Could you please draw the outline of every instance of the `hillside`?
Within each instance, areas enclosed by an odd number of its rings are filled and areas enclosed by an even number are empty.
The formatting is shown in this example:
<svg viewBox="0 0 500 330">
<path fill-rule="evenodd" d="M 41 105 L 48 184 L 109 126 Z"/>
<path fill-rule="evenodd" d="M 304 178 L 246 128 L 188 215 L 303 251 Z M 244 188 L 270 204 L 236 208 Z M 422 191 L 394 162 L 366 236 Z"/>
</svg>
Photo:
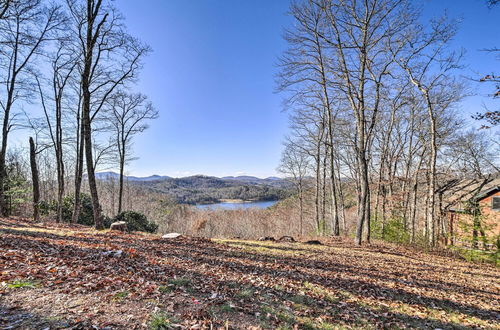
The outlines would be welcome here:
<svg viewBox="0 0 500 330">
<path fill-rule="evenodd" d="M 287 180 L 275 177 L 264 178 L 264 179 L 248 176 L 218 178 L 210 176 L 198 175 L 180 178 L 175 178 L 164 176 L 153 175 L 148 177 L 138 177 L 128 176 L 125 178 L 129 183 L 142 186 L 156 192 L 165 193 L 179 203 L 186 204 L 209 203 L 215 203 L 222 199 L 261 200 L 277 200 L 290 196 L 291 192 L 291 184 Z M 98 173 L 99 180 L 117 180 L 118 174 L 111 172 Z"/>
<path fill-rule="evenodd" d="M 154 235 L 99 232 L 80 226 L 37 224 L 21 220 L 1 219 L 0 224 L 0 258 L 2 267 L 0 277 L 0 327 L 6 329 L 131 329 L 198 328 L 223 327 L 241 329 L 277 328 L 312 329 L 357 328 L 493 328 L 498 327 L 500 272 L 493 266 L 473 264 L 440 255 L 422 253 L 389 245 L 376 244 L 357 248 L 347 241 L 324 241 L 324 245 L 227 240 L 212 240 L 186 237 L 169 240 Z"/>
</svg>

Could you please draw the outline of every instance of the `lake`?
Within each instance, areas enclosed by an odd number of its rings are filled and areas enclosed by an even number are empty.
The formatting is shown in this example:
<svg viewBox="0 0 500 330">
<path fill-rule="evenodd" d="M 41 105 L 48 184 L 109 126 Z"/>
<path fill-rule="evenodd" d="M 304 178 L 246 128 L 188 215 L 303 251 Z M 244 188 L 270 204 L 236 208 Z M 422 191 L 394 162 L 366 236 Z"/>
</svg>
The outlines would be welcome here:
<svg viewBox="0 0 500 330">
<path fill-rule="evenodd" d="M 205 210 L 210 209 L 210 210 L 221 209 L 227 210 L 244 209 L 255 208 L 264 209 L 272 206 L 278 202 L 276 201 L 254 201 L 250 202 L 239 202 L 233 203 L 229 202 L 225 202 L 210 204 L 199 204 L 195 205 L 197 209 Z"/>
</svg>

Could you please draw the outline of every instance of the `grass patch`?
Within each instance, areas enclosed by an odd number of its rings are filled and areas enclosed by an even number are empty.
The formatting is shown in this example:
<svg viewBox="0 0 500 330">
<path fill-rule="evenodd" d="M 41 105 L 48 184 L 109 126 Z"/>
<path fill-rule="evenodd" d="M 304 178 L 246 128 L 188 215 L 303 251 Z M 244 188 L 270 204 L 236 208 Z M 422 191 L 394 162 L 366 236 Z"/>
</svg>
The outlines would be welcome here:
<svg viewBox="0 0 500 330">
<path fill-rule="evenodd" d="M 117 293 L 113 296 L 113 300 L 115 301 L 119 301 L 123 300 L 128 297 L 129 293 L 128 291 L 122 291 Z"/>
<path fill-rule="evenodd" d="M 243 289 L 236 294 L 236 297 L 240 299 L 246 299 L 250 298 L 254 295 L 254 291 L 251 286 Z"/>
<path fill-rule="evenodd" d="M 167 314 L 163 312 L 157 312 L 152 315 L 151 318 L 149 325 L 149 329 L 153 330 L 170 329 L 172 324 Z"/>
<path fill-rule="evenodd" d="M 174 279 L 169 279 L 168 282 L 171 285 L 175 287 L 186 287 L 190 286 L 191 283 L 190 279 L 184 278 L 172 278 Z"/>
<path fill-rule="evenodd" d="M 28 280 L 15 280 L 6 284 L 7 288 L 13 289 L 26 288 L 36 288 L 37 284 L 35 282 Z"/>
<path fill-rule="evenodd" d="M 222 312 L 229 313 L 233 311 L 233 306 L 232 308 L 231 304 L 227 303 L 222 305 L 219 308 L 220 311 Z"/>
<path fill-rule="evenodd" d="M 487 263 L 492 264 L 498 267 L 500 266 L 500 250 L 494 251 L 495 252 L 490 251 L 486 251 L 473 249 L 469 249 L 456 247 L 449 248 L 461 257 L 470 262 Z"/>
<path fill-rule="evenodd" d="M 164 294 L 169 293 L 173 291 L 174 287 L 173 285 L 161 285 L 163 286 L 159 286 L 158 288 L 159 292 Z"/>
<path fill-rule="evenodd" d="M 308 290 L 315 295 L 331 303 L 335 303 L 339 302 L 340 299 L 321 286 L 313 284 L 309 282 L 304 282 L 304 288 Z"/>
</svg>

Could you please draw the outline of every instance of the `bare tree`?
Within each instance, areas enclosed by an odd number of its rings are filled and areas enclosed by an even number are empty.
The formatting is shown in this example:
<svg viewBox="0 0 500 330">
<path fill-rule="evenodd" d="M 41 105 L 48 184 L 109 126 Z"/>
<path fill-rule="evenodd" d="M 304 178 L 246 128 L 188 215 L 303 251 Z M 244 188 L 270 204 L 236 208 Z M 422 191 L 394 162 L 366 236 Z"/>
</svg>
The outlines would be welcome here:
<svg viewBox="0 0 500 330">
<path fill-rule="evenodd" d="M 158 112 L 153 108 L 152 103 L 148 101 L 145 95 L 138 93 L 134 94 L 121 90 L 113 94 L 108 101 L 109 108 L 107 117 L 112 128 L 112 131 L 115 136 L 116 142 L 115 144 L 118 156 L 119 168 L 119 183 L 118 206 L 117 214 L 121 213 L 123 205 L 122 201 L 123 197 L 124 171 L 126 162 L 132 159 L 130 156 L 133 137 L 138 133 L 142 132 L 148 128 L 147 121 L 158 118 Z"/>
<path fill-rule="evenodd" d="M 458 69 L 461 55 L 448 51 L 449 44 L 456 32 L 456 22 L 449 22 L 444 18 L 431 22 L 431 32 L 425 33 L 423 27 L 417 25 L 400 40 L 397 54 L 393 52 L 396 61 L 407 74 L 411 82 L 422 95 L 428 118 L 429 142 L 428 185 L 427 191 L 426 234 L 428 242 L 431 246 L 435 244 L 436 233 L 435 228 L 435 209 L 436 171 L 438 152 L 438 124 L 439 116 L 449 109 L 463 97 L 463 86 L 454 79 L 453 70 Z M 401 51 L 404 44 L 406 49 Z"/>
<path fill-rule="evenodd" d="M 84 141 L 87 175 L 92 199 L 95 225 L 98 230 L 103 228 L 102 214 L 99 199 L 95 175 L 93 155 L 92 138 L 93 133 L 92 122 L 99 114 L 109 97 L 117 87 L 135 78 L 137 73 L 141 66 L 141 58 L 149 52 L 149 48 L 141 43 L 126 32 L 123 25 L 123 19 L 109 1 L 103 0 L 67 0 L 68 7 L 74 24 L 74 32 L 78 37 L 78 46 L 81 57 L 80 75 L 79 79 L 82 92 L 81 116 Z"/>
<path fill-rule="evenodd" d="M 53 148 L 56 162 L 58 188 L 57 199 L 57 213 L 56 222 L 63 222 L 63 199 L 65 191 L 65 171 L 63 145 L 63 112 L 64 102 L 69 92 L 69 83 L 77 63 L 76 58 L 68 45 L 66 40 L 62 38 L 57 44 L 55 53 L 50 55 L 51 63 L 51 77 L 47 79 L 46 85 L 50 86 L 49 92 L 41 86 L 44 85 L 38 77 L 36 77 L 41 103 L 44 113 L 46 122 L 47 132 Z"/>
<path fill-rule="evenodd" d="M 36 73 L 32 64 L 43 52 L 45 44 L 53 39 L 61 26 L 62 17 L 60 6 L 44 6 L 41 0 L 28 0 L 24 1 L 10 1 L 4 7 L 4 19 L 0 20 L 0 36 L 2 51 L 2 57 L 0 61 L 1 79 L 5 92 L 0 102 L 0 106 L 3 111 L 2 140 L 0 151 L 0 212 L 6 216 L 7 210 L 4 197 L 4 182 L 6 177 L 5 162 L 9 134 L 13 126 L 13 118 L 14 104 L 24 101 L 28 101 L 33 92 L 32 75 Z"/>
<path fill-rule="evenodd" d="M 278 171 L 286 175 L 296 188 L 299 201 L 299 235 L 303 236 L 304 209 L 304 192 L 306 185 L 307 174 L 310 167 L 309 156 L 299 149 L 294 146 L 296 145 L 292 142 L 285 145 L 285 148 L 282 154 L 280 165 Z"/>
</svg>

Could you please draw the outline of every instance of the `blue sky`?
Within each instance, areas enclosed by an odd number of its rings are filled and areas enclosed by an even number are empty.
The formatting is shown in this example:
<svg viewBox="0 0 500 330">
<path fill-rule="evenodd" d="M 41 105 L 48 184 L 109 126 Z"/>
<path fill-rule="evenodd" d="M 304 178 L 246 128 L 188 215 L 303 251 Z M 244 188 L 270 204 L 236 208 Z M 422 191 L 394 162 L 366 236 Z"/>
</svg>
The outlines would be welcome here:
<svg viewBox="0 0 500 330">
<path fill-rule="evenodd" d="M 274 175 L 279 161 L 283 138 L 287 131 L 287 114 L 282 112 L 282 96 L 273 92 L 277 58 L 287 46 L 282 39 L 283 28 L 290 25 L 291 19 L 286 15 L 289 0 L 159 0 L 116 2 L 125 17 L 130 32 L 150 44 L 155 51 L 148 59 L 138 88 L 150 96 L 161 116 L 151 125 L 150 129 L 136 139 L 134 150 L 139 159 L 128 167 L 128 172 L 135 175 L 164 174 L 174 176 L 201 174 L 221 176 L 248 174 L 262 177 Z M 489 73 L 497 65 L 492 56 L 479 50 L 500 44 L 498 33 L 499 8 L 489 10 L 482 0 L 422 0 L 424 15 L 428 17 L 448 11 L 449 16 L 463 19 L 456 41 L 456 47 L 463 47 L 467 50 L 464 75 L 474 77 L 480 72 Z M 464 100 L 462 111 L 466 113 L 481 109 L 486 89 L 475 89 L 480 95 Z"/>
<path fill-rule="evenodd" d="M 139 159 L 131 163 L 126 170 L 128 174 L 142 176 L 157 174 L 175 176 L 202 174 L 219 176 L 234 175 L 253 175 L 261 177 L 275 175 L 288 125 L 287 114 L 282 111 L 282 95 L 274 93 L 275 86 L 276 60 L 287 46 L 282 37 L 283 29 L 291 24 L 291 19 L 286 15 L 290 0 L 120 0 L 115 3 L 126 19 L 126 24 L 131 34 L 148 43 L 155 50 L 146 60 L 137 90 L 148 95 L 160 113 L 160 118 L 151 123 L 150 129 L 135 138 L 134 153 Z M 500 66 L 491 55 L 479 50 L 500 45 L 499 28 L 500 6 L 491 10 L 486 7 L 485 0 L 414 0 L 423 5 L 425 18 L 448 12 L 449 16 L 463 19 L 455 44 L 456 48 L 463 47 L 467 51 L 463 76 L 477 77 Z M 477 95 L 466 99 L 460 107 L 465 116 L 481 110 L 489 89 L 471 84 Z"/>
<path fill-rule="evenodd" d="M 153 123 L 149 130 L 136 139 L 134 151 L 141 158 L 129 166 L 129 172 L 137 175 L 164 174 L 174 176 L 201 174 L 221 176 L 247 174 L 262 176 L 274 175 L 280 156 L 282 139 L 287 130 L 287 115 L 281 111 L 281 96 L 274 93 L 274 76 L 276 60 L 286 46 L 281 37 L 284 25 L 288 24 L 289 19 L 286 15 L 288 1 L 254 0 L 250 1 L 200 0 L 149 0 L 145 1 L 122 1 L 116 4 L 124 15 L 130 32 L 151 45 L 154 51 L 146 60 L 146 65 L 139 86 L 140 90 L 148 94 L 160 112 L 160 118 Z"/>
</svg>

